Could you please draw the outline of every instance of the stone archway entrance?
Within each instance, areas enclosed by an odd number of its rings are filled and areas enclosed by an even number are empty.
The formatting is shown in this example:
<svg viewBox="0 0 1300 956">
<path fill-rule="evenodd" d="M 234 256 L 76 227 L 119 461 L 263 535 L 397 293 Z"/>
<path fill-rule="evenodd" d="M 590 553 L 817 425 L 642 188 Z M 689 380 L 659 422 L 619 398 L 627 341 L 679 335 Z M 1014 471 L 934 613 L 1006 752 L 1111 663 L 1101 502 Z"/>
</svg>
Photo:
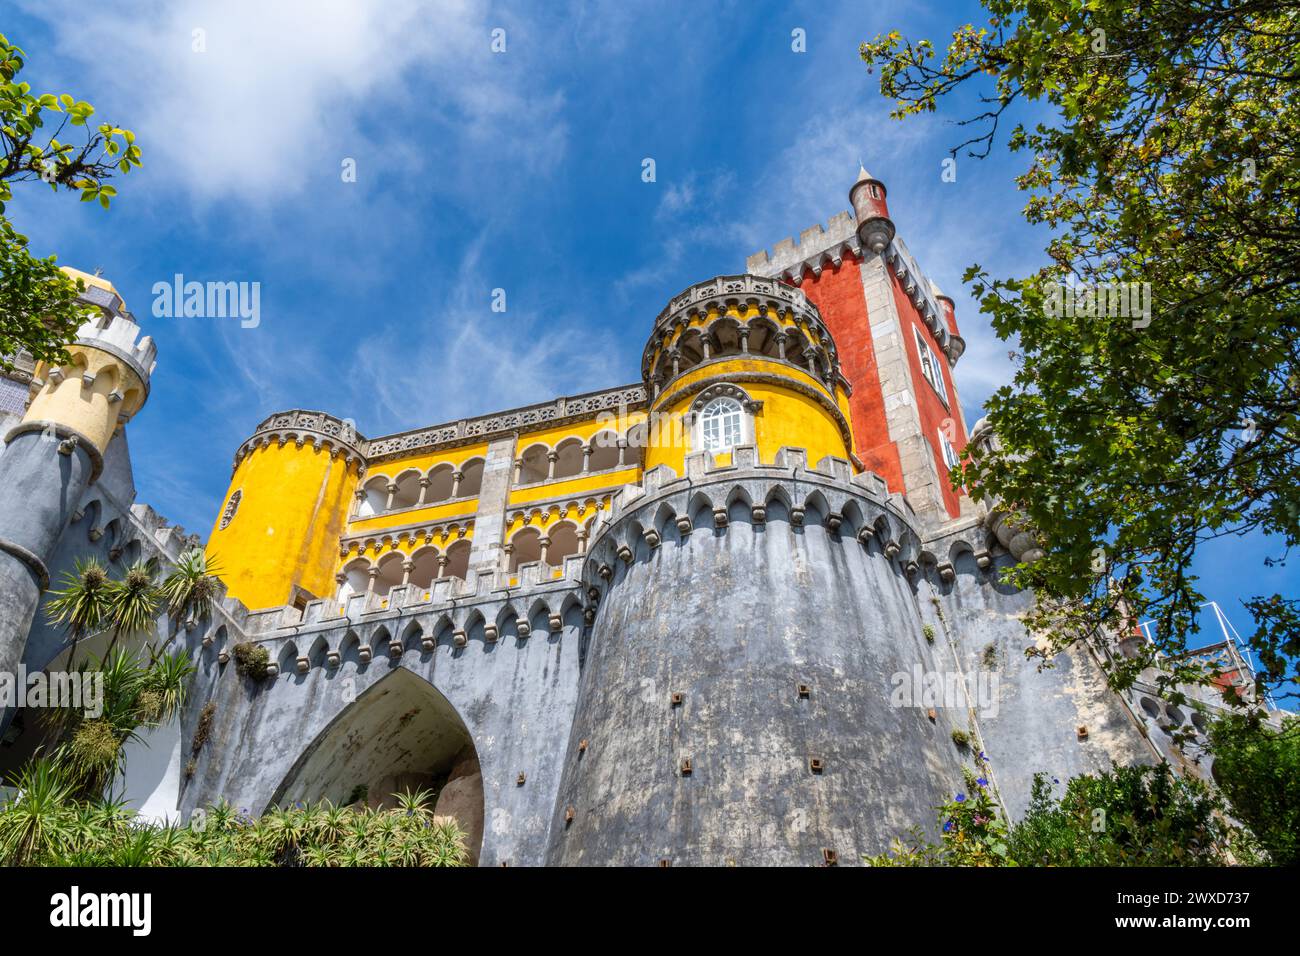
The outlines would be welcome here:
<svg viewBox="0 0 1300 956">
<path fill-rule="evenodd" d="M 337 805 L 363 802 L 374 808 L 395 806 L 395 794 L 405 790 L 429 789 L 436 793 L 435 814 L 455 817 L 466 835 L 471 864 L 477 864 L 483 834 L 484 800 L 479 760 L 468 730 L 451 703 L 427 681 L 402 668 L 395 669 L 351 702 L 308 747 L 284 779 L 272 801 L 273 806 L 327 800 Z"/>
</svg>

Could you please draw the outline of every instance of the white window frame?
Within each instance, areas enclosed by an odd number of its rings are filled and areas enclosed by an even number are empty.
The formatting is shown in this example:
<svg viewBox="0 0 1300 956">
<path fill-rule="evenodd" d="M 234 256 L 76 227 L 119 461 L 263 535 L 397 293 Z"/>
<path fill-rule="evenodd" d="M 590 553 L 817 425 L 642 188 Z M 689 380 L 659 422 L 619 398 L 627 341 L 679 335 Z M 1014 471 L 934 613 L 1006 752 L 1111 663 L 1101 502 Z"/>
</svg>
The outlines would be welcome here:
<svg viewBox="0 0 1300 956">
<path fill-rule="evenodd" d="M 960 455 L 945 435 L 943 429 L 939 428 L 937 432 L 940 445 L 941 456 L 948 469 L 951 470 L 960 466 Z"/>
<path fill-rule="evenodd" d="M 949 407 L 949 402 L 947 394 L 947 384 L 941 359 L 929 345 L 919 327 L 913 326 L 919 359 L 923 375 L 940 398 L 945 407 Z"/>
<path fill-rule="evenodd" d="M 734 452 L 736 447 L 750 443 L 752 431 L 749 413 L 746 410 L 743 402 L 734 397 L 723 395 L 710 400 L 695 416 L 693 446 L 698 451 L 707 451 L 713 454 L 728 454 Z M 705 431 L 706 418 L 710 410 L 724 403 L 734 406 L 738 416 L 735 443 L 722 447 L 710 448 L 706 440 Z"/>
</svg>

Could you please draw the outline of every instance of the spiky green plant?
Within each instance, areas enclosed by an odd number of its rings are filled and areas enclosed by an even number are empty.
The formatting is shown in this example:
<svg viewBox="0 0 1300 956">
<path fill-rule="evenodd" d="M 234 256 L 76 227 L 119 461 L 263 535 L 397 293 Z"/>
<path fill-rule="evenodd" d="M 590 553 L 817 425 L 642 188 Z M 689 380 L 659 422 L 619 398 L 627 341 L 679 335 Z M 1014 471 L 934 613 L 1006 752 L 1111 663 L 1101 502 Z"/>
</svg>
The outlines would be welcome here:
<svg viewBox="0 0 1300 956">
<path fill-rule="evenodd" d="M 158 616 L 161 596 L 156 580 L 157 560 L 152 558 L 147 561 L 138 561 L 131 566 L 120 581 L 112 581 L 109 585 L 109 604 L 106 623 L 112 628 L 112 636 L 108 648 L 110 653 L 120 638 L 131 638 L 147 633 L 155 623 Z"/>
<path fill-rule="evenodd" d="M 17 794 L 0 807 L 0 861 L 5 865 L 25 865 L 59 854 L 76 835 L 76 817 L 71 804 L 74 787 L 63 770 L 47 757 L 36 757 L 25 766 L 16 779 Z"/>
<path fill-rule="evenodd" d="M 142 694 L 156 694 L 159 702 L 156 716 L 152 723 L 165 724 L 179 712 L 185 701 L 185 692 L 190 676 L 197 670 L 185 653 L 158 656 L 144 671 Z"/>
<path fill-rule="evenodd" d="M 200 548 L 193 548 L 180 555 L 173 570 L 166 575 L 160 587 L 161 592 L 174 625 L 178 626 L 189 620 L 202 620 L 210 615 L 221 586 L 221 569 L 217 560 L 209 556 Z"/>
<path fill-rule="evenodd" d="M 46 608 L 47 618 L 51 624 L 63 625 L 72 638 L 72 648 L 67 668 L 73 669 L 77 645 L 83 638 L 102 629 L 107 619 L 112 603 L 112 582 L 107 570 L 94 558 L 75 561 L 75 571 L 65 573 L 62 588 L 53 592 Z"/>
</svg>

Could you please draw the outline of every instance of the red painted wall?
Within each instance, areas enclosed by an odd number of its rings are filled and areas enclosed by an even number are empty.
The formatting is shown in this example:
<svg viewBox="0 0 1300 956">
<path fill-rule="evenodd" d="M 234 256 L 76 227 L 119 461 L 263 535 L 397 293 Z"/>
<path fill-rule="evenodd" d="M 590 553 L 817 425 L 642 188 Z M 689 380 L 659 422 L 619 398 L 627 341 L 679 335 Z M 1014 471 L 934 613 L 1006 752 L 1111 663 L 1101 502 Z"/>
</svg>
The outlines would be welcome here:
<svg viewBox="0 0 1300 956">
<path fill-rule="evenodd" d="M 950 517 L 957 517 L 960 513 L 959 495 L 952 490 L 948 480 L 948 467 L 944 461 L 938 435 L 941 428 L 952 429 L 947 433 L 955 437 L 951 444 L 959 454 L 965 446 L 967 439 L 959 413 L 952 372 L 943 353 L 894 273 L 890 270 L 891 287 L 901 322 L 923 436 L 929 446 L 938 472 L 943 500 Z M 945 405 L 923 374 L 914 328 L 919 330 L 929 347 L 943 364 L 943 378 L 949 405 Z"/>
<path fill-rule="evenodd" d="M 883 404 L 883 396 L 871 338 L 870 325 L 859 263 L 847 254 L 839 268 L 825 267 L 819 276 L 806 271 L 800 287 L 820 312 L 829 329 L 838 349 L 842 372 L 853 388 L 849 401 L 855 452 L 868 469 L 884 477 L 891 492 L 905 492 L 900 458 L 896 446 L 890 439 Z"/>
</svg>

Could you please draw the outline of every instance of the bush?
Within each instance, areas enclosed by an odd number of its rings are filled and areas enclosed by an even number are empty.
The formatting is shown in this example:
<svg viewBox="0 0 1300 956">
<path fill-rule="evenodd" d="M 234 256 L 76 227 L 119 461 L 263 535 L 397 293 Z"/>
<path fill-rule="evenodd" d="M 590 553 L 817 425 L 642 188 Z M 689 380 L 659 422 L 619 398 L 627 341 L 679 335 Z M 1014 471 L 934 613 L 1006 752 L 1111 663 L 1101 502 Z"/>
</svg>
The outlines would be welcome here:
<svg viewBox="0 0 1300 956">
<path fill-rule="evenodd" d="M 896 840 L 889 853 L 863 858 L 871 866 L 1191 866 L 1259 863 L 1251 836 L 1223 818 L 1221 801 L 1198 781 L 1178 778 L 1163 764 L 1157 767 L 1117 768 L 1109 772 L 1072 778 L 1059 801 L 1052 794 L 1052 784 L 1043 773 L 1034 777 L 1030 807 L 1024 819 L 1008 829 L 988 791 L 988 780 L 967 773 L 968 796 L 964 791 L 937 809 L 941 842 L 933 844 L 919 828 L 912 831 L 908 840 Z"/>
<path fill-rule="evenodd" d="M 1030 806 L 1025 818 L 1012 829 L 1009 842 L 1011 857 L 1022 865 L 1081 866 L 1194 866 L 1254 862 L 1247 835 L 1223 819 L 1221 800 L 1199 781 L 1174 775 L 1166 763 L 1158 766 L 1120 767 L 1095 775 L 1084 775 L 1071 779 L 1059 801 L 1052 795 L 1052 785 L 1042 773 L 1034 776 Z"/>
<path fill-rule="evenodd" d="M 463 833 L 455 820 L 431 815 L 432 795 L 427 791 L 402 794 L 396 808 L 389 810 L 332 806 L 329 802 L 271 810 L 256 820 L 224 803 L 194 812 L 189 825 L 157 826 L 140 822 L 118 802 L 77 802 L 62 770 L 50 760 L 31 761 L 18 783 L 19 794 L 0 806 L 0 864 L 106 866 L 462 866 L 468 862 Z"/>
<path fill-rule="evenodd" d="M 1214 756 L 1213 777 L 1232 808 L 1232 814 L 1250 829 L 1274 863 L 1281 865 L 1300 864 L 1300 719 L 1287 718 L 1279 730 L 1272 730 L 1250 714 L 1223 716 L 1211 726 L 1208 734 L 1210 751 Z"/>
<path fill-rule="evenodd" d="M 254 644 L 250 642 L 241 642 L 233 647 L 237 672 L 243 676 L 259 681 L 266 678 L 269 665 L 269 652 L 265 646 Z"/>
</svg>

